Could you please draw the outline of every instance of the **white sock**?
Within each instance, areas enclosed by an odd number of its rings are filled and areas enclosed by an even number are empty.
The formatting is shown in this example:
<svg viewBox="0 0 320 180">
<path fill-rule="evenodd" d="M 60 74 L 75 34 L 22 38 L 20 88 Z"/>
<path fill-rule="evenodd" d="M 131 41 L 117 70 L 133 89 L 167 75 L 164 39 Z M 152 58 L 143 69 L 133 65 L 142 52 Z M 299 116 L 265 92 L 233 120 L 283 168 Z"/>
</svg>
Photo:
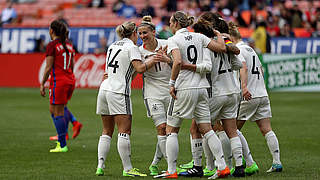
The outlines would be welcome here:
<svg viewBox="0 0 320 180">
<path fill-rule="evenodd" d="M 178 134 L 176 133 L 171 133 L 167 136 L 166 147 L 167 158 L 168 166 L 168 173 L 171 174 L 175 173 L 176 171 L 176 167 L 178 155 L 179 149 L 178 138 Z"/>
<path fill-rule="evenodd" d="M 269 131 L 269 132 L 265 134 L 265 138 L 267 141 L 268 146 L 271 154 L 272 154 L 273 160 L 273 164 L 281 164 L 280 157 L 280 152 L 278 140 L 274 132 L 273 131 Z"/>
<path fill-rule="evenodd" d="M 119 133 L 118 136 L 118 141 L 117 145 L 119 154 L 122 161 L 123 167 L 126 172 L 132 169 L 133 168 L 131 162 L 131 151 L 130 136 L 128 134 L 124 133 Z"/>
<path fill-rule="evenodd" d="M 157 136 L 158 140 L 158 145 L 162 154 L 165 159 L 167 159 L 166 154 L 166 143 L 167 137 L 165 136 L 161 136 L 159 135 Z"/>
<path fill-rule="evenodd" d="M 226 133 L 224 132 L 226 131 L 220 131 L 218 132 L 217 133 L 217 134 L 221 142 L 225 159 L 227 166 L 231 169 L 233 167 L 232 162 L 232 158 L 233 158 L 231 149 L 231 145 L 230 140 Z"/>
<path fill-rule="evenodd" d="M 217 136 L 214 132 L 213 130 L 209 130 L 204 136 L 204 137 L 206 140 L 210 149 L 216 160 L 215 162 L 217 167 L 218 167 L 218 170 L 224 170 L 226 168 L 226 164 L 224 158 L 222 147 L 221 143 Z"/>
<path fill-rule="evenodd" d="M 211 151 L 209 146 L 208 145 L 207 140 L 204 138 L 202 138 L 203 143 L 202 144 L 203 150 L 205 155 L 206 161 L 206 165 L 207 169 L 212 170 L 215 168 L 214 163 L 213 155 Z"/>
<path fill-rule="evenodd" d="M 152 165 L 157 165 L 163 156 L 163 155 L 160 149 L 159 144 L 159 140 L 156 145 L 156 149 L 153 160 L 151 164 Z"/>
<path fill-rule="evenodd" d="M 104 165 L 106 158 L 106 157 L 110 149 L 111 137 L 107 135 L 102 135 L 101 137 L 100 135 L 98 146 L 98 164 L 97 168 L 102 168 L 104 169 L 105 167 L 105 163 Z"/>
<path fill-rule="evenodd" d="M 251 154 L 248 144 L 246 140 L 246 139 L 241 132 L 242 131 L 237 130 L 237 133 L 240 139 L 242 145 L 242 149 L 244 157 L 246 161 L 246 166 L 249 167 L 254 163 L 254 161 Z"/>
<path fill-rule="evenodd" d="M 191 143 L 192 145 L 192 154 L 194 162 L 194 165 L 197 166 L 202 166 L 202 154 L 203 150 L 202 145 L 202 139 L 192 139 Z"/>
<path fill-rule="evenodd" d="M 242 145 L 239 137 L 237 136 L 230 139 L 232 154 L 233 152 L 233 156 L 235 160 L 236 166 L 242 166 L 242 159 L 243 155 L 242 150 Z"/>
</svg>

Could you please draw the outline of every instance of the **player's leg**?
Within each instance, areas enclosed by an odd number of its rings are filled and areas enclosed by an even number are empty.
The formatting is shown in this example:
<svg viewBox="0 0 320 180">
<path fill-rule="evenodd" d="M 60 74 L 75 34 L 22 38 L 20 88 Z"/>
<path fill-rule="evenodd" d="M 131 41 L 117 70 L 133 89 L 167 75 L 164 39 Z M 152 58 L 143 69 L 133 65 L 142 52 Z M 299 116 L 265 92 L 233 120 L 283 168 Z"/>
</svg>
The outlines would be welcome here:
<svg viewBox="0 0 320 180">
<path fill-rule="evenodd" d="M 257 121 L 256 122 L 259 127 L 262 134 L 265 138 L 266 139 L 269 150 L 273 158 L 273 160 L 272 167 L 266 172 L 281 172 L 282 170 L 282 165 L 280 159 L 280 152 L 279 143 L 276 135 L 272 130 L 270 120 L 269 118 L 265 118 Z"/>
<path fill-rule="evenodd" d="M 74 139 L 78 136 L 83 125 L 78 121 L 77 120 L 75 117 L 67 107 L 66 105 L 64 109 L 65 116 L 68 120 L 68 122 L 71 122 L 73 126 L 72 131 L 73 129 L 73 133 L 72 138 Z"/>
<path fill-rule="evenodd" d="M 217 136 L 218 136 L 221 142 L 224 155 L 225 160 L 227 165 L 230 169 L 233 167 L 232 162 L 232 157 L 233 159 L 232 153 L 230 140 L 223 128 L 221 124 L 221 122 L 220 120 L 215 122 L 214 127 L 213 129 L 217 132 Z"/>
<path fill-rule="evenodd" d="M 105 161 L 108 153 L 110 149 L 110 147 L 113 131 L 114 133 L 114 125 L 115 127 L 114 117 L 110 115 L 101 115 L 101 117 L 103 125 L 103 130 L 102 134 L 99 139 L 98 148 L 98 164 L 96 174 L 97 175 L 99 176 L 104 175 L 103 169 L 105 168 Z"/>
<path fill-rule="evenodd" d="M 67 133 L 66 126 L 66 121 L 64 117 L 64 112 L 63 107 L 64 109 L 64 104 L 50 104 L 50 109 L 52 109 L 54 118 L 53 119 L 54 124 L 58 135 L 58 143 L 55 149 L 51 149 L 50 152 L 67 152 L 68 150 L 67 146 L 66 145 L 66 131 Z"/>
</svg>

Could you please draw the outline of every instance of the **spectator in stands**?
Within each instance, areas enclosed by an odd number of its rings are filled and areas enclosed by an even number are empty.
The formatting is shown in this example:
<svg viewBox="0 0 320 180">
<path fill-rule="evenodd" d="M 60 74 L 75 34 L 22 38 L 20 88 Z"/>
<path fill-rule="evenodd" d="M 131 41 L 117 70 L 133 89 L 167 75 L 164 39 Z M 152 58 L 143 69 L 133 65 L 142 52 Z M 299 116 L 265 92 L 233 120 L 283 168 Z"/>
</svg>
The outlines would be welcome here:
<svg viewBox="0 0 320 180">
<path fill-rule="evenodd" d="M 1 17 L 0 28 L 3 24 L 7 24 L 15 22 L 15 21 L 17 18 L 17 13 L 15 9 L 13 7 L 13 2 L 11 1 L 9 1 L 8 6 L 4 9 L 3 10 L 1 13 Z"/>
<path fill-rule="evenodd" d="M 99 39 L 99 47 L 94 49 L 94 53 L 97 54 L 99 54 L 106 53 L 106 52 L 108 48 L 107 43 L 107 39 L 104 37 L 103 37 Z"/>
<path fill-rule="evenodd" d="M 190 16 L 192 16 L 197 17 L 200 13 L 200 8 L 199 8 L 196 0 L 188 0 L 187 5 L 184 11 L 184 12 Z"/>
<path fill-rule="evenodd" d="M 177 11 L 177 0 L 162 0 L 162 4 L 161 7 L 163 8 L 167 8 L 165 9 L 169 12 L 173 12 Z"/>
<path fill-rule="evenodd" d="M 87 7 L 91 0 L 78 0 L 76 5 L 74 6 L 77 8 L 82 8 Z"/>
<path fill-rule="evenodd" d="M 316 24 L 316 30 L 312 33 L 312 37 L 320 37 L 320 20 L 318 20 Z"/>
<path fill-rule="evenodd" d="M 141 17 L 149 15 L 152 17 L 156 17 L 155 11 L 153 6 L 150 4 L 150 0 L 145 0 L 145 6 L 141 11 L 139 15 Z"/>
<path fill-rule="evenodd" d="M 118 0 L 114 2 L 112 6 L 112 10 L 115 14 L 116 13 L 121 9 L 124 4 L 124 0 Z"/>
<path fill-rule="evenodd" d="M 156 26 L 156 37 L 159 39 L 167 39 L 172 36 L 173 36 L 173 34 L 170 29 L 169 27 L 170 17 L 168 16 L 164 16 L 161 18 L 161 22 Z"/>
<path fill-rule="evenodd" d="M 93 7 L 100 8 L 105 7 L 105 5 L 104 0 L 90 0 L 89 5 L 88 3 L 88 7 Z"/>
<path fill-rule="evenodd" d="M 136 7 L 135 8 L 132 4 L 131 6 L 131 0 L 125 0 L 123 6 L 122 5 L 121 9 L 119 9 L 117 13 L 118 15 L 119 16 L 127 18 L 127 19 L 132 18 L 137 16 Z"/>
<path fill-rule="evenodd" d="M 202 12 L 208 11 L 211 11 L 211 1 L 209 0 L 201 0 L 199 1 L 200 9 Z"/>
<path fill-rule="evenodd" d="M 288 23 L 286 23 L 283 28 L 282 28 L 280 32 L 281 32 L 281 36 L 284 37 L 295 37 L 295 35 L 291 28 L 290 24 Z"/>
<path fill-rule="evenodd" d="M 40 38 L 39 38 L 35 40 L 35 47 L 34 52 L 46 52 L 46 48 L 44 39 Z"/>
<path fill-rule="evenodd" d="M 302 27 L 302 13 L 299 9 L 298 5 L 296 3 L 291 11 L 291 27 L 293 28 L 297 28 Z"/>
<path fill-rule="evenodd" d="M 267 37 L 266 24 L 263 20 L 259 20 L 258 26 L 257 27 L 253 33 L 252 37 L 251 37 L 255 42 L 257 50 L 258 48 L 261 52 L 262 53 L 266 53 L 267 51 Z"/>
<path fill-rule="evenodd" d="M 267 25 L 268 23 L 267 30 L 267 31 L 271 37 L 275 37 L 280 36 L 280 29 L 274 20 L 273 17 L 269 17 L 268 20 Z"/>
</svg>

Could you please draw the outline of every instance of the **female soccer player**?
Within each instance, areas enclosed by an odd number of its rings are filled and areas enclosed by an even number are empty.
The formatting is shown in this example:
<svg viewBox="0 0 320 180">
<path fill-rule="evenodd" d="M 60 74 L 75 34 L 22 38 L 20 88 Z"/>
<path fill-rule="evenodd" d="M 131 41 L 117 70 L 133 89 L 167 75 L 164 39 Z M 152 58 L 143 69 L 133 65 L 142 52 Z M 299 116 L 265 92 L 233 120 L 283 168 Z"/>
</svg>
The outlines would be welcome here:
<svg viewBox="0 0 320 180">
<path fill-rule="evenodd" d="M 282 165 L 280 159 L 280 150 L 278 140 L 275 134 L 272 130 L 270 120 L 271 116 L 272 118 L 270 103 L 264 82 L 262 66 L 258 56 L 252 48 L 247 45 L 242 41 L 241 36 L 237 28 L 233 23 L 229 23 L 230 29 L 230 33 L 232 40 L 238 47 L 241 51 L 240 55 L 241 54 L 244 59 L 246 63 L 247 68 L 240 71 L 241 85 L 244 99 L 241 103 L 239 113 L 237 120 L 237 126 L 239 130 L 241 129 L 247 120 L 255 121 L 259 128 L 262 134 L 265 138 L 271 154 L 273 158 L 273 162 L 271 168 L 267 172 L 282 172 Z"/>
<path fill-rule="evenodd" d="M 143 43 L 139 48 L 143 58 L 143 62 L 147 62 L 154 56 L 159 56 L 159 58 L 164 58 L 165 62 L 159 62 L 153 67 L 149 69 L 144 73 L 143 78 L 144 82 L 143 87 L 143 95 L 148 117 L 151 117 L 157 130 L 157 142 L 155 155 L 152 163 L 149 167 L 150 175 L 158 175 L 159 173 L 158 167 L 157 165 L 160 160 L 162 156 L 166 158 L 166 130 L 165 132 L 167 117 L 167 111 L 170 99 L 169 88 L 169 82 L 171 71 L 171 66 L 167 63 L 171 63 L 171 59 L 161 52 L 166 51 L 167 44 L 167 40 L 163 40 L 155 38 L 155 25 L 151 22 L 152 18 L 151 16 L 144 16 L 141 23 L 138 28 L 138 36 L 142 39 Z"/>
<path fill-rule="evenodd" d="M 168 171 L 165 173 L 155 177 L 162 178 L 177 178 L 176 164 L 178 153 L 178 139 L 177 137 L 183 118 L 188 119 L 195 118 L 200 130 L 216 158 L 219 174 L 220 177 L 230 173 L 230 172 L 224 161 L 221 143 L 211 127 L 209 106 L 208 101 L 208 94 L 206 90 L 209 86 L 205 72 L 211 70 L 211 61 L 209 60 L 206 68 L 198 68 L 194 71 L 191 71 L 182 69 L 180 70 L 182 62 L 188 64 L 200 64 L 204 62 L 203 51 L 207 46 L 210 49 L 217 52 L 225 52 L 226 48 L 223 40 L 220 34 L 217 31 L 217 41 L 212 40 L 204 35 L 197 33 L 189 32 L 186 28 L 193 24 L 194 18 L 192 17 L 188 17 L 184 12 L 178 11 L 171 16 L 170 23 L 170 29 L 175 34 L 173 37 L 169 38 L 168 53 L 172 55 L 174 61 L 171 74 L 171 78 L 169 82 L 170 88 L 171 99 L 168 111 L 167 128 L 166 126 L 167 139 L 166 146 L 168 166 Z M 202 168 L 200 162 L 195 162 L 193 170 L 195 171 L 195 176 L 202 176 L 201 174 Z"/>
<path fill-rule="evenodd" d="M 115 125 L 116 124 L 118 128 L 118 144 L 117 142 L 118 149 L 122 162 L 124 170 L 123 171 L 123 176 L 146 176 L 146 174 L 140 173 L 138 169 L 132 167 L 131 160 L 131 149 L 130 140 L 132 117 L 132 105 L 130 100 L 132 75 L 136 72 L 141 73 L 145 72 L 161 60 L 157 55 L 144 63 L 141 60 L 141 55 L 136 44 L 138 38 L 136 30 L 137 28 L 135 23 L 129 21 L 117 26 L 116 31 L 121 40 L 115 42 L 108 48 L 106 60 L 106 66 L 105 70 L 108 75 L 108 77 L 101 83 L 97 99 L 97 114 L 101 115 L 103 126 L 103 131 L 98 144 L 98 163 L 96 175 L 104 175 L 103 171 L 105 160 L 110 148 L 110 144 Z"/>
<path fill-rule="evenodd" d="M 50 74 L 50 84 L 49 91 L 50 101 L 50 105 L 49 109 L 51 114 L 57 131 L 58 137 L 58 141 L 57 145 L 55 149 L 51 149 L 50 152 L 67 152 L 68 148 L 66 144 L 67 121 L 64 115 L 64 109 L 67 103 L 70 99 L 74 90 L 75 86 L 75 80 L 73 72 L 74 58 L 74 50 L 71 43 L 67 41 L 67 35 L 68 31 L 67 27 L 62 21 L 54 20 L 50 25 L 50 29 L 49 31 L 52 41 L 48 44 L 46 52 L 46 65 L 44 75 L 40 87 L 40 94 L 45 97 L 45 89 L 44 85 Z"/>
</svg>

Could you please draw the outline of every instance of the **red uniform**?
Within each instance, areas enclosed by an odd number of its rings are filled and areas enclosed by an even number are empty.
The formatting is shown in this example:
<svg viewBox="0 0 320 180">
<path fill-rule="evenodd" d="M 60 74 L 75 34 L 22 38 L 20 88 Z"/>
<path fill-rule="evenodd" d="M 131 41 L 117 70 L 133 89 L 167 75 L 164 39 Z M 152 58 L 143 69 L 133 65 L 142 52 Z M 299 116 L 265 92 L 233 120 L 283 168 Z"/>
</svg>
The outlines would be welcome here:
<svg viewBox="0 0 320 180">
<path fill-rule="evenodd" d="M 73 91 L 75 87 L 75 79 L 71 65 L 72 60 L 75 54 L 74 50 L 71 43 L 66 42 L 66 46 L 69 52 L 68 54 L 64 49 L 63 46 L 59 41 L 59 38 L 50 42 L 47 46 L 46 52 L 46 56 L 54 56 L 54 61 L 53 66 L 50 75 L 50 85 L 49 89 L 50 99 L 50 104 L 67 104 L 68 100 L 71 98 Z"/>
</svg>

